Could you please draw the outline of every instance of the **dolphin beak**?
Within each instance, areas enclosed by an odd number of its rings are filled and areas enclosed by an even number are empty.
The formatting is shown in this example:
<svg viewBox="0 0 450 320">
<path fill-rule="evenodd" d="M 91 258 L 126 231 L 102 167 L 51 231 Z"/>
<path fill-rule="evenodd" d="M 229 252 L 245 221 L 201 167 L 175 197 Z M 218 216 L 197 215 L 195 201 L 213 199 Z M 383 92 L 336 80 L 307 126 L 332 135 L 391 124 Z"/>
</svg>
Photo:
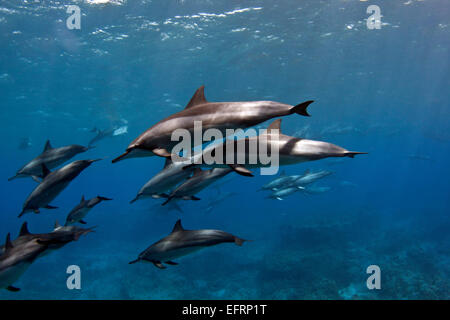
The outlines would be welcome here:
<svg viewBox="0 0 450 320">
<path fill-rule="evenodd" d="M 119 161 L 124 159 L 131 151 L 132 150 L 127 150 L 127 151 L 123 153 L 123 154 L 112 160 L 112 163 L 115 163 Z"/>
<path fill-rule="evenodd" d="M 19 177 L 17 176 L 19 175 L 14 175 L 16 176 L 13 176 L 7 179 L 9 180 L 7 181 L 11 181 Z"/>
<path fill-rule="evenodd" d="M 350 152 L 346 152 L 345 155 L 346 156 L 351 157 L 349 158 L 354 158 L 356 154 L 357 155 L 364 154 L 369 154 L 366 152 L 354 152 L 348 151 Z"/>
</svg>

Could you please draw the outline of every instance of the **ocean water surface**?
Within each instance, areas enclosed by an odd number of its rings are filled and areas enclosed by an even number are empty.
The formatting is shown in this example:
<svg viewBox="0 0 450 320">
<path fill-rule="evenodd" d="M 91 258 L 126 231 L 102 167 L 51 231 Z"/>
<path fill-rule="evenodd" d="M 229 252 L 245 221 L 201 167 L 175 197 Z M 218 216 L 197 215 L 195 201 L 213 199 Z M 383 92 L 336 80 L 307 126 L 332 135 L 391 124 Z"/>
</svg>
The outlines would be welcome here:
<svg viewBox="0 0 450 320">
<path fill-rule="evenodd" d="M 88 199 L 100 195 L 114 199 L 97 205 L 85 219 L 88 227 L 97 226 L 96 231 L 33 263 L 15 284 L 21 292 L 0 291 L 0 299 L 450 299 L 450 123 L 450 7 L 447 0 L 411 0 L 373 1 L 259 0 L 19 1 L 7 0 L 0 2 L 0 83 L 2 124 L 0 128 L 1 155 L 0 162 L 0 237 L 16 237 L 24 220 L 32 233 L 50 232 L 56 220 L 62 222 L 84 194 Z M 164 160 L 158 157 L 130 159 L 112 165 L 111 160 L 122 153 L 133 139 L 159 120 L 183 109 L 199 86 L 204 85 L 206 98 L 211 101 L 273 100 L 294 105 L 309 99 L 315 101 L 309 108 L 310 118 L 294 115 L 283 117 L 282 131 L 288 135 L 331 142 L 351 150 L 370 153 L 353 158 L 334 158 L 282 167 L 287 175 L 303 174 L 305 170 L 334 172 L 316 183 L 316 187 L 328 187 L 329 191 L 316 194 L 297 192 L 281 201 L 267 198 L 270 193 L 257 191 L 274 176 L 243 177 L 233 173 L 198 194 L 200 201 L 177 201 L 182 212 L 161 207 L 162 199 L 147 199 L 128 204 L 143 184 L 163 168 Z M 24 164 L 41 153 L 48 138 L 54 147 L 72 144 L 87 145 L 95 135 L 92 129 L 122 128 L 117 134 L 94 143 L 96 147 L 73 159 L 104 159 L 87 168 L 51 204 L 59 208 L 17 218 L 26 197 L 37 185 L 32 179 L 7 180 Z M 178 218 L 187 229 L 221 229 L 252 241 L 240 247 L 229 243 L 212 247 L 177 260 L 179 265 L 160 270 L 151 264 L 128 264 L 146 247 L 170 233 Z M 78 265 L 81 270 L 81 290 L 69 290 L 66 285 L 68 265 Z M 366 268 L 374 264 L 381 268 L 381 290 L 368 290 Z M 374 4 L 381 9 L 381 29 L 367 28 L 367 6 Z M 68 5 L 77 5 L 81 15 L 81 29 L 68 29 Z M 267 128 L 269 121 L 257 127 Z"/>
</svg>

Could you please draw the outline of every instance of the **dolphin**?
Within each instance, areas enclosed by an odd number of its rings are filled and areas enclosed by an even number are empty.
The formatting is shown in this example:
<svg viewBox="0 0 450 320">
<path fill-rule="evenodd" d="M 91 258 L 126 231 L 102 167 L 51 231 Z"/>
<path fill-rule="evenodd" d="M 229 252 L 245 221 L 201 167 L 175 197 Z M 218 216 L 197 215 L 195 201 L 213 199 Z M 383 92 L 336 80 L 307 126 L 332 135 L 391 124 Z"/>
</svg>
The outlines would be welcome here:
<svg viewBox="0 0 450 320">
<path fill-rule="evenodd" d="M 260 157 L 257 150 L 252 150 L 249 146 L 254 145 L 258 146 L 265 145 L 265 150 L 271 151 L 278 150 L 278 159 L 279 165 L 287 165 L 333 157 L 347 157 L 354 158 L 355 155 L 367 153 L 359 152 L 349 151 L 339 146 L 326 142 L 298 138 L 281 134 L 281 119 L 277 119 L 270 125 L 265 133 L 258 136 L 250 137 L 238 140 L 227 140 L 213 148 L 210 148 L 203 153 L 203 158 L 215 159 L 216 154 L 222 155 L 221 163 L 215 162 L 211 164 L 204 163 L 196 164 L 194 163 L 186 167 L 200 166 L 213 167 L 230 167 L 239 174 L 246 176 L 253 176 L 251 171 L 246 168 L 257 168 L 269 166 L 271 164 L 265 164 L 260 161 Z M 238 159 L 244 159 L 245 164 L 238 163 Z M 226 162 L 231 158 L 233 160 L 234 155 L 234 161 L 230 164 Z M 250 159 L 256 159 L 256 163 L 251 163 Z M 240 143 L 246 146 L 244 148 L 239 148 Z M 228 153 L 232 152 L 231 157 Z"/>
<path fill-rule="evenodd" d="M 323 171 L 313 172 L 307 172 L 304 176 L 300 177 L 294 181 L 293 180 L 293 185 L 298 186 L 304 186 L 315 182 L 323 178 L 332 174 L 333 172 L 322 170 Z"/>
<path fill-rule="evenodd" d="M 6 239 L 5 245 L 0 246 L 0 288 L 6 288 L 7 290 L 15 292 L 21 290 L 12 285 L 16 282 L 36 259 L 43 256 L 52 251 L 60 248 L 70 242 L 78 239 L 80 235 L 91 232 L 93 228 L 85 229 L 74 227 L 60 227 L 52 232 L 45 234 L 31 234 L 28 230 L 26 221 L 21 228 L 18 238 L 13 241 L 11 241 L 9 232 Z"/>
<path fill-rule="evenodd" d="M 91 130 L 91 132 L 95 132 L 97 134 L 89 141 L 88 146 L 93 146 L 93 144 L 101 140 L 109 137 L 113 137 L 116 129 L 115 127 L 111 128 L 102 130 L 95 128 Z"/>
<path fill-rule="evenodd" d="M 20 289 L 13 286 L 13 285 L 26 271 L 37 258 L 42 253 L 46 250 L 47 246 L 40 243 L 38 239 L 34 239 L 30 241 L 25 241 L 19 244 L 15 245 L 12 244 L 10 238 L 10 234 L 8 233 L 3 251 L 0 257 L 0 288 L 3 288 L 13 292 L 19 291 Z"/>
<path fill-rule="evenodd" d="M 153 177 L 140 189 L 138 193 L 134 199 L 129 202 L 132 203 L 143 197 L 147 197 L 160 198 L 165 192 L 170 191 L 174 188 L 182 181 L 186 179 L 191 176 L 193 169 L 184 169 L 184 164 L 181 162 L 173 162 L 168 157 L 165 162 L 164 168 L 157 174 Z"/>
<path fill-rule="evenodd" d="M 52 147 L 49 140 L 47 140 L 43 152 L 37 157 L 32 160 L 26 164 L 20 169 L 17 172 L 15 176 L 9 178 L 8 181 L 10 181 L 16 178 L 25 177 L 32 177 L 34 181 L 40 182 L 38 178 L 43 178 L 42 166 L 44 163 L 49 170 L 51 170 L 59 166 L 72 158 L 77 154 L 85 152 L 92 147 L 86 147 L 79 145 L 70 145 L 57 148 Z"/>
<path fill-rule="evenodd" d="M 168 199 L 161 205 L 165 205 L 174 198 L 179 198 L 185 200 L 201 200 L 194 195 L 196 194 L 210 185 L 228 174 L 234 170 L 227 168 L 216 168 L 208 170 L 203 170 L 199 168 L 195 168 L 194 175 L 179 186 L 175 189 L 168 195 L 162 195 Z"/>
<path fill-rule="evenodd" d="M 204 86 L 201 86 L 195 93 L 188 104 L 185 109 L 170 116 L 160 121 L 148 129 L 130 143 L 126 150 L 123 154 L 112 160 L 113 163 L 129 158 L 151 156 L 155 155 L 165 157 L 170 157 L 172 148 L 179 142 L 171 140 L 172 133 L 177 129 L 187 129 L 193 137 L 194 130 L 194 121 L 201 121 L 203 131 L 212 128 L 217 129 L 224 133 L 226 129 L 242 129 L 250 127 L 276 117 L 284 116 L 296 113 L 305 116 L 309 116 L 307 108 L 313 101 L 306 101 L 295 106 L 271 101 L 229 102 L 208 102 L 205 97 L 204 92 Z"/>
<path fill-rule="evenodd" d="M 279 177 L 274 179 L 268 183 L 262 186 L 258 191 L 269 190 L 276 190 L 286 188 L 290 186 L 298 179 L 308 174 L 310 170 L 306 170 L 304 174 L 302 175 L 286 175 L 284 171 L 282 171 Z"/>
<path fill-rule="evenodd" d="M 87 223 L 83 220 L 84 218 L 92 208 L 98 204 L 103 201 L 107 201 L 112 200 L 112 199 L 100 196 L 98 196 L 88 200 L 85 200 L 84 195 L 83 195 L 79 204 L 71 210 L 66 219 L 65 227 L 66 226 L 67 226 L 78 222 L 82 224 L 86 224 Z"/>
<path fill-rule="evenodd" d="M 331 188 L 327 186 L 306 186 L 308 187 L 303 187 L 305 188 L 300 191 L 303 191 L 304 193 L 313 194 L 318 194 L 325 193 L 331 190 Z"/>
<path fill-rule="evenodd" d="M 182 227 L 181 220 L 178 220 L 170 234 L 164 238 L 153 244 L 141 253 L 136 260 L 129 262 L 130 265 L 140 261 L 150 262 L 160 269 L 165 269 L 166 267 L 162 264 L 163 262 L 170 265 L 178 265 L 173 260 L 178 258 L 208 247 L 223 243 L 234 243 L 240 247 L 246 240 L 237 237 L 229 233 L 219 230 L 211 230 L 207 229 L 195 230 L 186 230 Z"/>
<path fill-rule="evenodd" d="M 97 159 L 95 160 L 77 160 L 59 169 L 52 172 L 49 171 L 45 164 L 42 164 L 43 176 L 43 180 L 31 193 L 24 202 L 22 211 L 19 215 L 19 217 L 28 212 L 33 211 L 36 213 L 40 213 L 40 208 L 54 209 L 58 208 L 48 204 L 57 197 L 70 183 L 74 179 L 86 168 L 90 166 L 94 162 L 101 159 Z"/>
<path fill-rule="evenodd" d="M 279 190 L 275 190 L 272 194 L 267 197 L 267 198 L 279 200 L 284 200 L 284 198 L 305 188 L 300 186 L 298 187 L 290 187 L 283 189 Z"/>
<path fill-rule="evenodd" d="M 70 242 L 78 240 L 80 236 L 92 232 L 95 227 L 89 228 L 81 228 L 73 226 L 66 226 L 62 227 L 56 220 L 55 226 L 53 231 L 49 233 L 32 234 L 28 229 L 27 221 L 23 223 L 19 233 L 19 235 L 16 239 L 12 241 L 13 246 L 17 246 L 34 239 L 38 239 L 41 244 L 43 243 L 47 244 L 47 248 L 45 252 L 40 253 L 39 257 L 43 256 L 50 252 L 61 248 Z M 5 244 L 0 247 L 0 254 L 4 254 L 3 253 L 5 249 Z"/>
</svg>

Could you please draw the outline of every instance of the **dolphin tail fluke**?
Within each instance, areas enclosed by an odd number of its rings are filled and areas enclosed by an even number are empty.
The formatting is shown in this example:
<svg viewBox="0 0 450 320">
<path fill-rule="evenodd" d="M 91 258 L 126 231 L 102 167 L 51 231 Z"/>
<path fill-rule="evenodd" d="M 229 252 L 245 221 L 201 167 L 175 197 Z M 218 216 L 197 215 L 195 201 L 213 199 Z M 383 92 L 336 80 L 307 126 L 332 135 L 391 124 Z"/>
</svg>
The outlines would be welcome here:
<svg viewBox="0 0 450 320">
<path fill-rule="evenodd" d="M 351 151 L 347 152 L 346 151 L 345 156 L 352 158 L 356 157 L 355 156 L 355 155 L 364 154 L 369 154 L 366 152 L 349 152 Z"/>
<path fill-rule="evenodd" d="M 137 259 L 129 262 L 129 264 L 133 264 L 139 262 L 140 260 L 140 258 Z"/>
<path fill-rule="evenodd" d="M 128 150 L 119 156 L 112 160 L 112 163 L 115 163 L 121 160 L 127 156 L 131 151 L 131 150 L 132 149 Z"/>
<path fill-rule="evenodd" d="M 249 177 L 253 177 L 253 176 L 252 172 L 243 166 L 239 165 L 229 165 L 231 169 L 232 169 L 237 173 L 241 175 Z"/>
<path fill-rule="evenodd" d="M 235 244 L 239 246 L 242 246 L 244 242 L 250 241 L 252 240 L 247 240 L 236 237 L 234 239 Z"/>
<path fill-rule="evenodd" d="M 295 113 L 300 115 L 309 117 L 311 115 L 307 112 L 307 108 L 311 103 L 315 102 L 312 100 L 310 100 L 299 104 L 295 106 L 291 109 L 291 113 Z"/>
</svg>

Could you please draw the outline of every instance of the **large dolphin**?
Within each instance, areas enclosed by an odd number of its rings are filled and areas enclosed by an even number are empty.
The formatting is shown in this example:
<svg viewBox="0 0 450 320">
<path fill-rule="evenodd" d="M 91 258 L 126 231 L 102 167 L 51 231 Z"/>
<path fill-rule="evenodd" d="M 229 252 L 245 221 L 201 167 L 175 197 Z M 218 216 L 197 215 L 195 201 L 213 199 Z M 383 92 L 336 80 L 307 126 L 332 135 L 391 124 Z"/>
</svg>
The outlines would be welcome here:
<svg viewBox="0 0 450 320">
<path fill-rule="evenodd" d="M 19 217 L 28 212 L 33 211 L 38 214 L 40 208 L 54 209 L 57 208 L 48 204 L 55 199 L 69 184 L 74 179 L 86 168 L 90 166 L 94 162 L 98 160 L 77 160 L 57 170 L 50 172 L 46 166 L 42 163 L 42 167 L 44 179 L 31 193 L 24 202 L 22 211 L 19 215 Z"/>
<path fill-rule="evenodd" d="M 169 235 L 153 244 L 139 255 L 136 260 L 129 262 L 131 264 L 141 261 L 151 262 L 157 267 L 161 269 L 167 268 L 162 263 L 173 265 L 177 264 L 173 260 L 197 251 L 201 249 L 223 243 L 234 243 L 241 247 L 245 240 L 237 237 L 229 233 L 219 230 L 211 230 L 207 229 L 195 230 L 185 230 L 181 224 L 181 220 L 178 220 L 175 225 L 170 235 Z"/>
<path fill-rule="evenodd" d="M 151 156 L 155 155 L 165 157 L 170 157 L 172 148 L 179 142 L 171 140 L 172 133 L 177 129 L 187 129 L 193 137 L 194 121 L 201 121 L 203 131 L 210 128 L 218 129 L 224 133 L 226 129 L 242 129 L 250 127 L 276 117 L 284 116 L 296 113 L 308 117 L 307 108 L 313 101 L 306 101 L 295 106 L 271 101 L 229 102 L 208 102 L 205 97 L 204 92 L 204 86 L 201 86 L 195 93 L 184 110 L 176 113 L 160 121 L 148 129 L 134 140 L 131 143 L 123 154 L 113 160 L 112 163 L 128 158 Z"/>
<path fill-rule="evenodd" d="M 138 193 L 134 199 L 129 202 L 132 203 L 139 199 L 143 197 L 147 197 L 160 198 L 162 194 L 172 191 L 178 184 L 186 179 L 191 176 L 193 170 L 185 169 L 184 168 L 185 165 L 181 162 L 177 162 L 173 163 L 171 159 L 167 158 L 165 162 L 164 168 L 157 174 L 153 177 L 140 189 Z"/>
<path fill-rule="evenodd" d="M 196 168 L 192 177 L 187 180 L 182 184 L 172 191 L 167 197 L 167 200 L 161 205 L 166 205 L 170 201 L 175 198 L 186 200 L 201 200 L 194 195 L 218 180 L 222 178 L 234 170 L 227 168 L 216 168 L 208 170 L 201 170 L 200 168 Z"/>
<path fill-rule="evenodd" d="M 16 175 L 8 179 L 8 182 L 16 178 L 23 177 L 32 177 L 35 181 L 40 182 L 38 178 L 43 178 L 42 165 L 44 164 L 50 170 L 64 163 L 72 158 L 76 155 L 80 153 L 84 152 L 90 149 L 92 147 L 86 147 L 79 145 L 70 145 L 57 148 L 52 147 L 49 140 L 47 140 L 43 151 L 40 155 L 29 162 L 17 171 Z"/>
<path fill-rule="evenodd" d="M 56 220 L 55 226 L 53 231 L 49 233 L 42 233 L 32 234 L 28 229 L 27 221 L 23 223 L 19 233 L 19 235 L 16 239 L 12 241 L 13 246 L 21 245 L 34 239 L 39 240 L 39 243 L 47 245 L 46 251 L 40 253 L 39 257 L 43 256 L 50 252 L 61 248 L 70 242 L 78 240 L 80 236 L 93 232 L 94 227 L 88 228 L 83 228 L 72 226 L 60 226 Z M 0 254 L 3 254 L 5 249 L 5 244 L 0 247 Z"/>
<path fill-rule="evenodd" d="M 98 204 L 103 201 L 107 201 L 112 200 L 112 199 L 101 196 L 97 196 L 91 199 L 87 200 L 85 200 L 84 195 L 83 195 L 79 204 L 73 208 L 67 216 L 65 226 L 67 226 L 78 222 L 82 224 L 86 224 L 86 223 L 83 219 L 89 212 L 92 208 Z"/>
<path fill-rule="evenodd" d="M 298 138 L 282 134 L 281 129 L 281 119 L 277 119 L 269 126 L 267 131 L 259 136 L 249 137 L 239 140 L 226 140 L 225 142 L 207 150 L 203 153 L 203 157 L 209 159 L 216 159 L 216 155 L 222 155 L 221 163 L 200 163 L 200 166 L 213 167 L 230 167 L 239 174 L 246 176 L 252 176 L 252 172 L 246 168 L 255 168 L 266 167 L 272 165 L 262 163 L 258 153 L 259 147 L 255 150 L 249 147 L 253 145 L 260 146 L 265 144 L 265 150 L 271 151 L 278 150 L 278 164 L 281 166 L 322 159 L 330 157 L 347 157 L 354 158 L 355 155 L 367 153 L 350 151 L 338 146 L 327 142 L 312 140 Z M 231 164 L 226 163 L 230 158 L 233 160 Z M 238 159 L 244 159 L 243 163 L 238 163 Z M 251 159 L 256 159 L 256 163 L 251 163 Z M 192 164 L 187 167 L 198 166 L 198 164 Z M 245 146 L 245 148 L 239 148 L 240 144 Z M 226 154 L 232 152 L 231 156 Z"/>
<path fill-rule="evenodd" d="M 47 249 L 46 245 L 40 243 L 39 239 L 33 239 L 30 241 L 25 241 L 19 244 L 13 245 L 10 239 L 10 234 L 8 233 L 3 251 L 0 257 L 0 287 L 14 292 L 21 290 L 13 286 L 13 285 L 25 272 L 34 261 L 41 254 Z"/>
<path fill-rule="evenodd" d="M 46 234 L 31 234 L 28 230 L 26 221 L 21 228 L 18 238 L 13 241 L 11 241 L 9 232 L 6 239 L 5 245 L 0 246 L 0 288 L 5 288 L 10 291 L 18 291 L 21 289 L 12 286 L 36 259 L 45 255 L 50 252 L 58 249 L 70 242 L 75 241 L 82 235 L 91 232 L 93 228 L 85 229 L 74 227 L 62 227 L 57 223 L 54 231 Z"/>
</svg>

